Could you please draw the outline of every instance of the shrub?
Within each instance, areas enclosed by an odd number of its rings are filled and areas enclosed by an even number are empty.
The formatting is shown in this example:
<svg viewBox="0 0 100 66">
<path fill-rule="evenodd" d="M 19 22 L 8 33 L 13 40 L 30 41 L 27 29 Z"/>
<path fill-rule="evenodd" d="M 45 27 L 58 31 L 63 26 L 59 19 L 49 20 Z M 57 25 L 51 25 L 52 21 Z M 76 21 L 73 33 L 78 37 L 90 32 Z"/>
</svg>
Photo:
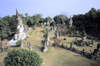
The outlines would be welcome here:
<svg viewBox="0 0 100 66">
<path fill-rule="evenodd" d="M 87 41 L 86 44 L 88 47 L 90 45 L 90 41 Z"/>
<path fill-rule="evenodd" d="M 5 66 L 41 66 L 42 62 L 43 62 L 39 55 L 35 52 L 29 50 L 21 49 L 17 50 L 15 49 L 10 52 L 8 54 L 5 58 L 4 60 L 5 64 Z"/>
<path fill-rule="evenodd" d="M 47 34 L 46 30 L 43 30 L 43 34 Z"/>
<path fill-rule="evenodd" d="M 41 42 L 43 46 L 45 44 L 45 40 L 43 40 Z"/>
<path fill-rule="evenodd" d="M 47 37 L 47 34 L 44 34 L 43 36 L 44 38 Z"/>
<path fill-rule="evenodd" d="M 50 27 L 46 26 L 48 27 L 45 27 L 45 30 L 50 30 Z"/>
<path fill-rule="evenodd" d="M 17 46 L 20 46 L 21 44 L 21 40 L 19 40 L 16 42 Z"/>
</svg>

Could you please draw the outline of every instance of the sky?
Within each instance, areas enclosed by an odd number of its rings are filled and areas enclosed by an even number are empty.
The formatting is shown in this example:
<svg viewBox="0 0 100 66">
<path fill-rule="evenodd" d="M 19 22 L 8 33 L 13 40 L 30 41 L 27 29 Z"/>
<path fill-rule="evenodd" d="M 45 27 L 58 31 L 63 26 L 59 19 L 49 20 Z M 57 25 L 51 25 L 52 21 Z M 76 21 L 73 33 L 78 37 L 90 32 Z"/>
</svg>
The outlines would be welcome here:
<svg viewBox="0 0 100 66">
<path fill-rule="evenodd" d="M 25 15 L 25 13 L 28 13 L 29 16 L 31 16 L 35 14 L 42 14 L 42 17 L 45 18 L 49 16 L 53 18 L 53 17 L 57 15 L 62 14 L 66 15 L 68 17 L 79 14 L 84 14 L 88 12 L 91 8 L 100 9 L 100 0 L 0 0 L 0 17 L 9 16 L 7 15 L 11 16 L 16 14 L 16 9 L 17 9 L 19 13 Z"/>
</svg>

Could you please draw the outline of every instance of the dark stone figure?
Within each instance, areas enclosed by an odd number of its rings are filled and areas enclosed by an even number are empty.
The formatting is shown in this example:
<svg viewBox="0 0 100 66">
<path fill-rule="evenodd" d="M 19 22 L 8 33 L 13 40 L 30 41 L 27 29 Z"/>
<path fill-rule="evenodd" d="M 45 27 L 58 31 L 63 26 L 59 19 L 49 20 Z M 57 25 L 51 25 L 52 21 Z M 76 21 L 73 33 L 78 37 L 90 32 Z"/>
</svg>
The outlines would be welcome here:
<svg viewBox="0 0 100 66">
<path fill-rule="evenodd" d="M 63 42 L 62 44 L 62 48 L 64 48 Z"/>
<path fill-rule="evenodd" d="M 85 52 L 84 48 L 82 51 L 82 55 L 84 55 L 84 50 Z"/>
<path fill-rule="evenodd" d="M 100 46 L 99 42 L 97 45 L 97 49 L 99 50 Z"/>
<path fill-rule="evenodd" d="M 98 51 L 98 49 L 94 49 L 93 55 L 96 55 Z"/>
</svg>

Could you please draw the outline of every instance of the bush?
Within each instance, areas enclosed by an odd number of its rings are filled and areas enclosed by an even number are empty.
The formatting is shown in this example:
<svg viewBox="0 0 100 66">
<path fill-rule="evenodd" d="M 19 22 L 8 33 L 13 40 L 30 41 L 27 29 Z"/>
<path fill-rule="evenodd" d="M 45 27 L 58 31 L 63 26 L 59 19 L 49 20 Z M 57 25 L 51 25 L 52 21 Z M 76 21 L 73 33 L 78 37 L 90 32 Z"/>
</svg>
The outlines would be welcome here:
<svg viewBox="0 0 100 66">
<path fill-rule="evenodd" d="M 43 34 L 47 34 L 46 30 L 43 30 Z"/>
<path fill-rule="evenodd" d="M 78 45 L 79 47 L 82 41 L 80 40 L 78 40 L 73 43 L 77 45 Z"/>
<path fill-rule="evenodd" d="M 45 44 L 45 40 L 43 40 L 41 42 L 43 46 Z"/>
<path fill-rule="evenodd" d="M 21 44 L 21 40 L 19 40 L 16 42 L 17 46 L 20 46 Z"/>
<path fill-rule="evenodd" d="M 29 50 L 21 49 L 17 50 L 15 49 L 10 52 L 8 54 L 5 58 L 4 60 L 5 64 L 5 66 L 41 66 L 42 62 L 43 62 L 39 55 L 35 52 Z"/>
<path fill-rule="evenodd" d="M 78 40 L 73 43 L 79 46 L 81 45 L 82 41 L 83 40 Z M 83 45 L 89 46 L 91 43 L 90 41 L 83 41 Z"/>
</svg>

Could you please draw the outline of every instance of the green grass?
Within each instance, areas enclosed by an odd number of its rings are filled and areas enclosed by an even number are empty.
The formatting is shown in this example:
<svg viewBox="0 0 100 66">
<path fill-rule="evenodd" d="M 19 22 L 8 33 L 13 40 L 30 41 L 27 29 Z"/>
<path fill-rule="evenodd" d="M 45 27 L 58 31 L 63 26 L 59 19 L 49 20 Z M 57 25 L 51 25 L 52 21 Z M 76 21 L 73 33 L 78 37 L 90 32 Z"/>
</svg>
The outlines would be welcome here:
<svg viewBox="0 0 100 66">
<path fill-rule="evenodd" d="M 43 62 L 42 66 L 93 66 L 94 65 L 98 66 L 98 65 L 97 61 L 90 59 L 88 59 L 79 54 L 69 51 L 59 47 L 50 47 L 48 51 L 47 52 L 43 52 L 39 51 L 42 49 L 40 49 L 42 45 L 41 42 L 41 40 L 45 39 L 43 37 L 43 33 L 41 32 L 43 29 L 44 28 L 36 27 L 38 28 L 31 33 L 30 31 L 31 34 L 30 37 L 29 36 L 25 42 L 25 45 L 24 49 L 28 49 L 27 42 L 31 42 L 33 49 L 34 50 L 43 58 Z M 5 56 L 6 56 L 8 52 L 15 48 L 18 49 L 21 47 L 9 47 L 8 51 L 6 52 L 0 52 L 0 60 L 1 58 L 0 62 L 0 66 L 4 66 L 4 64 L 3 60 Z M 76 38 L 74 37 L 67 37 L 67 40 L 65 41 L 63 41 L 65 47 L 66 45 L 69 46 L 70 46 L 70 42 L 71 42 Z M 97 41 L 96 43 L 95 41 L 95 44 L 93 48 L 90 47 L 77 47 L 76 45 L 72 45 L 76 48 L 79 48 L 81 50 L 84 48 L 85 48 L 86 51 L 90 50 L 88 49 L 94 50 L 92 49 L 96 48 Z M 54 31 L 50 33 L 50 38 L 54 37 Z M 52 46 L 53 41 L 51 39 L 50 42 Z M 60 37 L 61 39 L 65 37 L 63 36 Z M 78 39 L 80 39 L 79 37 Z"/>
</svg>

